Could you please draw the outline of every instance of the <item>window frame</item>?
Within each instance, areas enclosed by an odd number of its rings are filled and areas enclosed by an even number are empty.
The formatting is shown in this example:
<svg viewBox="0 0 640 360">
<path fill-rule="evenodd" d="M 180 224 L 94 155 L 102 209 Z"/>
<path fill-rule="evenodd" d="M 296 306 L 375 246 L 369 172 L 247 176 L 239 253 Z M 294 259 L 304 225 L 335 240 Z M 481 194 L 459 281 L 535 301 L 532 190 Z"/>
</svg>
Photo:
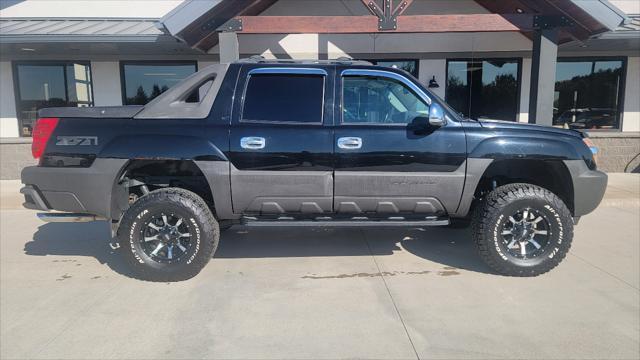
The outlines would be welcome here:
<svg viewBox="0 0 640 360">
<path fill-rule="evenodd" d="M 29 138 L 32 136 L 23 135 L 21 130 L 22 126 L 22 121 L 19 116 L 19 113 L 21 108 L 20 103 L 22 102 L 20 89 L 18 69 L 19 65 L 51 66 L 63 66 L 64 78 L 65 96 L 68 100 L 69 93 L 67 79 L 67 65 L 80 64 L 88 67 L 90 78 L 90 86 L 91 104 L 87 107 L 91 107 L 95 106 L 94 81 L 91 63 L 89 60 L 18 60 L 11 62 L 14 96 L 14 100 L 16 112 L 16 118 L 19 127 L 18 132 L 19 137 L 25 138 Z"/>
<path fill-rule="evenodd" d="M 238 121 L 239 123 L 258 124 L 291 125 L 304 125 L 315 126 L 324 124 L 325 110 L 325 103 L 327 91 L 326 87 L 327 83 L 328 72 L 325 70 L 320 68 L 292 67 L 262 67 L 258 68 L 254 68 L 248 71 L 241 97 Z M 247 91 L 252 75 L 263 75 L 261 74 L 276 75 L 313 75 L 322 77 L 322 97 L 320 121 L 316 122 L 290 121 L 275 121 L 256 119 L 245 119 L 244 114 L 246 95 Z"/>
<path fill-rule="evenodd" d="M 481 61 L 479 62 L 488 61 L 515 61 L 517 64 L 517 76 L 516 80 L 517 84 L 516 100 L 516 107 L 515 112 L 516 116 L 515 120 L 499 120 L 502 121 L 507 121 L 517 123 L 519 122 L 519 118 L 521 111 L 522 80 L 523 57 L 485 57 L 481 58 L 446 58 L 445 77 L 445 93 L 444 100 L 448 105 L 447 92 L 449 73 L 449 63 L 458 61 L 459 62 L 466 61 L 464 62 Z M 471 95 L 469 92 L 469 100 L 471 103 Z M 467 116 L 472 116 L 469 113 Z M 457 112 L 459 110 L 453 109 Z"/>
<path fill-rule="evenodd" d="M 340 116 L 340 126 L 371 126 L 394 127 L 406 127 L 409 123 L 382 123 L 366 122 L 362 123 L 348 122 L 344 122 L 344 77 L 350 77 L 360 76 L 363 77 L 380 77 L 398 81 L 409 88 L 416 93 L 417 96 L 426 102 L 427 106 L 431 107 L 433 103 L 433 99 L 425 92 L 409 79 L 403 75 L 391 71 L 374 69 L 346 69 L 341 71 L 339 88 L 340 92 L 340 104 L 339 108 Z"/>
<path fill-rule="evenodd" d="M 618 127 L 611 129 L 581 129 L 576 131 L 599 132 L 622 132 L 624 117 L 624 105 L 626 98 L 626 86 L 627 74 L 628 56 L 558 56 L 556 63 L 565 62 L 580 62 L 617 61 L 621 61 L 622 65 L 621 80 L 619 86 L 618 93 L 620 94 L 617 109 L 619 116 Z M 555 84 L 558 80 L 554 80 L 554 92 L 555 90 Z"/>
<path fill-rule="evenodd" d="M 127 101 L 126 87 L 125 70 L 125 65 L 178 65 L 176 66 L 185 65 L 195 65 L 195 69 L 194 73 L 198 72 L 198 61 L 194 60 L 120 60 L 119 63 L 120 76 L 121 96 L 122 106 L 128 106 Z"/>
</svg>

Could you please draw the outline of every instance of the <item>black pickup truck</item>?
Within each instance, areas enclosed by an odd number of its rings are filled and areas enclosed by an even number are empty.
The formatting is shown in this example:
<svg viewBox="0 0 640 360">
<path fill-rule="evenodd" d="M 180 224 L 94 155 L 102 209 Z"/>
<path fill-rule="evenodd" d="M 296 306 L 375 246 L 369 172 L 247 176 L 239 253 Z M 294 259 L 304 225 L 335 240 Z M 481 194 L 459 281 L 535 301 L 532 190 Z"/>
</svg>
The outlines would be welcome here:
<svg viewBox="0 0 640 360">
<path fill-rule="evenodd" d="M 111 222 L 114 241 L 139 278 L 154 281 L 178 281 L 195 276 L 214 255 L 221 231 L 237 223 L 252 226 L 445 226 L 469 219 L 479 254 L 497 273 L 514 276 L 535 276 L 553 269 L 568 253 L 578 218 L 594 210 L 602 199 L 608 177 L 596 169 L 596 149 L 583 132 L 509 122 L 479 121 L 463 118 L 406 72 L 351 60 L 315 61 L 273 61 L 256 58 L 206 67 L 143 106 L 41 109 L 33 137 L 33 154 L 40 164 L 22 170 L 24 207 L 47 211 L 38 215 L 45 221 L 81 221 L 104 220 Z"/>
</svg>

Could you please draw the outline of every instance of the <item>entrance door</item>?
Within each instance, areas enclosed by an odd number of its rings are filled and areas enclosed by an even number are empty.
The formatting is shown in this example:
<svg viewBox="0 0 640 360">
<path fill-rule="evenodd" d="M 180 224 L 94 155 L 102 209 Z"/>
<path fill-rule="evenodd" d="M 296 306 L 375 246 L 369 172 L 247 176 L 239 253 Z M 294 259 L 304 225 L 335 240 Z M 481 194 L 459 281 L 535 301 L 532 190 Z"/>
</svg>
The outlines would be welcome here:
<svg viewBox="0 0 640 360">
<path fill-rule="evenodd" d="M 331 212 L 333 208 L 333 141 L 331 128 L 325 125 L 325 121 L 332 123 L 333 92 L 325 89 L 333 89 L 334 71 L 320 68 L 290 67 L 266 67 L 262 65 L 245 65 L 240 76 L 247 83 L 238 85 L 236 91 L 236 104 L 230 132 L 231 189 L 235 213 L 258 214 L 306 213 L 313 214 Z"/>
<path fill-rule="evenodd" d="M 445 125 L 437 128 L 428 125 L 430 106 L 434 99 L 401 72 L 376 70 L 345 69 L 338 76 L 337 98 L 341 99 L 340 114 L 334 137 L 336 159 L 335 168 L 335 190 L 334 206 L 337 213 L 417 214 L 441 215 L 456 211 L 464 183 L 466 147 L 464 131 L 460 124 L 449 119 Z"/>
</svg>

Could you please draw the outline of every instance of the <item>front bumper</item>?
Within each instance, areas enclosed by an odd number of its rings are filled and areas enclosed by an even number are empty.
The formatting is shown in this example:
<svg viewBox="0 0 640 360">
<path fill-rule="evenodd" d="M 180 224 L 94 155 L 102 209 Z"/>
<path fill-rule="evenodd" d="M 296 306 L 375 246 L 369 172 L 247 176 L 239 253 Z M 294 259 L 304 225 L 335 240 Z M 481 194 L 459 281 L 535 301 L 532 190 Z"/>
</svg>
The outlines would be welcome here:
<svg viewBox="0 0 640 360">
<path fill-rule="evenodd" d="M 573 184 L 574 196 L 574 216 L 577 217 L 585 215 L 595 210 L 602 200 L 608 183 L 608 177 L 606 173 L 596 170 L 590 170 L 583 160 L 573 160 L 569 161 L 564 161 L 571 175 Z"/>
</svg>

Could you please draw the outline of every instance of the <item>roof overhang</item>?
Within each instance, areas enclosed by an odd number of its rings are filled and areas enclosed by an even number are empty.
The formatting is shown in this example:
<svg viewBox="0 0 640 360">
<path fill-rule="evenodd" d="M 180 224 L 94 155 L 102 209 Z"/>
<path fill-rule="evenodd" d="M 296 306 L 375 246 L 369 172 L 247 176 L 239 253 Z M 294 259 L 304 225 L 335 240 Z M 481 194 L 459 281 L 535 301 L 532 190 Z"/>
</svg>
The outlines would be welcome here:
<svg viewBox="0 0 640 360">
<path fill-rule="evenodd" d="M 0 42 L 6 43 L 73 42 L 157 42 L 163 38 L 170 39 L 172 38 L 156 27 L 157 19 L 120 19 L 106 18 L 102 19 L 92 18 L 1 18 L 0 23 Z"/>
<path fill-rule="evenodd" d="M 211 0 L 207 1 L 197 0 L 186 0 L 169 13 L 159 20 L 159 22 L 166 32 L 183 41 L 192 47 L 206 52 L 218 43 L 217 28 L 236 16 L 247 15 L 253 16 L 259 14 L 275 3 L 278 0 Z"/>
<path fill-rule="evenodd" d="M 213 0 L 209 1 L 187 0 L 160 20 L 167 32 L 194 48 L 207 52 L 218 43 L 218 33 L 224 25 L 234 18 L 236 23 L 248 25 L 228 29 L 240 33 L 287 33 L 302 32 L 361 33 L 394 32 L 375 28 L 367 25 L 369 18 L 377 19 L 375 16 L 318 16 L 277 17 L 257 16 L 278 0 Z M 534 17 L 539 15 L 564 18 L 572 24 L 561 29 L 560 43 L 576 40 L 585 40 L 597 35 L 614 29 L 628 20 L 624 13 L 606 0 L 475 0 L 492 13 L 467 17 L 476 24 L 466 24 L 461 31 L 483 31 L 482 23 L 493 24 L 497 22 L 491 16 L 500 15 L 513 26 L 503 26 L 489 31 L 519 31 L 526 34 L 534 30 Z M 412 19 L 408 16 L 398 16 L 397 32 L 444 32 L 435 30 L 422 19 Z M 454 15 L 438 15 L 441 21 L 450 23 L 445 32 L 456 31 L 456 24 L 461 18 Z M 409 31 L 402 31 L 403 19 L 414 24 Z M 367 5 L 375 4 L 376 0 L 367 0 Z M 250 27 L 247 20 L 255 20 Z M 408 7 L 412 1 L 404 1 Z M 523 13 L 515 12 L 519 8 Z M 424 14 L 426 17 L 435 15 Z"/>
</svg>

